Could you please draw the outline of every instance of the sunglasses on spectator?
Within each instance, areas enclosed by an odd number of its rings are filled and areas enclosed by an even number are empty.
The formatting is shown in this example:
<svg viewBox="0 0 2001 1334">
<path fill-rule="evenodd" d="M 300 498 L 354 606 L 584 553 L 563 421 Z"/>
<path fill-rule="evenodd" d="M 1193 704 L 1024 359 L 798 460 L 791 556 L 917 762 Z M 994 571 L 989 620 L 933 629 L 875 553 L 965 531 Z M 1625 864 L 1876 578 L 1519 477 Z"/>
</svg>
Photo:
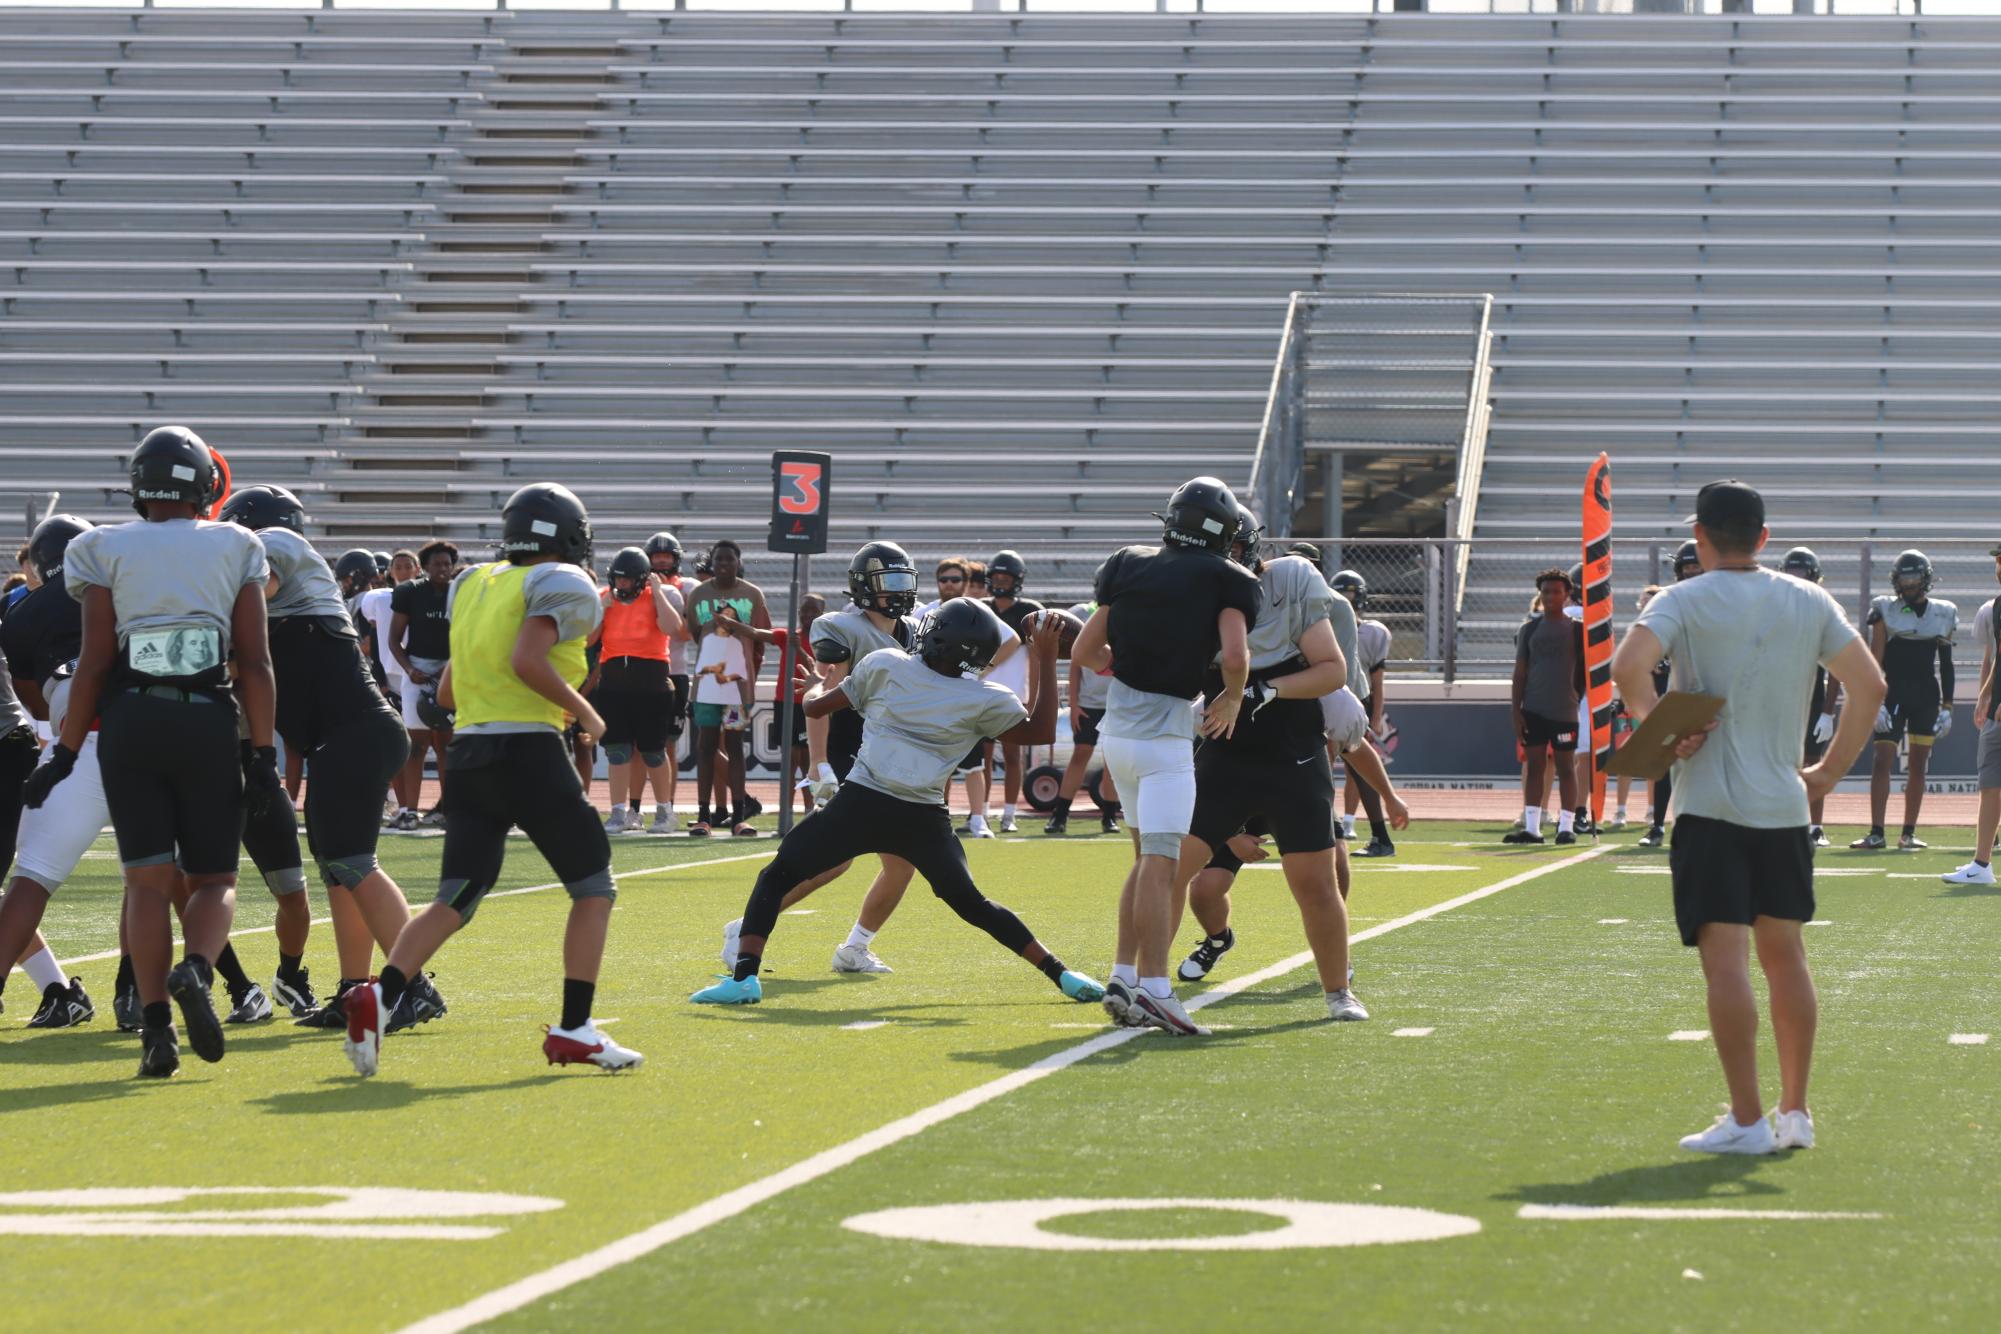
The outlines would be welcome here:
<svg viewBox="0 0 2001 1334">
<path fill-rule="evenodd" d="M 948 584 L 964 583 L 966 578 L 962 575 L 938 575 L 937 582 L 941 584 Z"/>
</svg>

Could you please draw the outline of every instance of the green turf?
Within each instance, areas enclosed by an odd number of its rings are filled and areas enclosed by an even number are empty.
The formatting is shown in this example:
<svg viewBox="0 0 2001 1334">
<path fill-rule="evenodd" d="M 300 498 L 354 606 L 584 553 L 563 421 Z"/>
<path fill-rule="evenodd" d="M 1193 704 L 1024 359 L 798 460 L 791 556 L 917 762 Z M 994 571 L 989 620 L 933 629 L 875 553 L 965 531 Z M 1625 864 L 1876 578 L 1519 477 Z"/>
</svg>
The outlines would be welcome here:
<svg viewBox="0 0 2001 1334">
<path fill-rule="evenodd" d="M 2001 1046 L 1948 1046 L 1948 1034 L 1997 1028 L 1990 982 L 2001 896 L 1886 876 L 1949 870 L 1958 847 L 1916 856 L 1823 853 L 1820 891 L 1823 926 L 1808 929 L 1824 1004 L 1814 1101 L 1824 1142 L 1811 1154 L 1764 1160 L 1696 1160 L 1673 1145 L 1716 1112 L 1722 1093 L 1710 1045 L 1666 1036 L 1706 1026 L 1698 969 L 1672 935 L 1664 854 L 1629 849 L 1634 830 L 1601 856 L 1359 944 L 1357 990 L 1376 1015 L 1369 1025 L 1329 1025 L 1309 970 L 1296 970 L 1201 1011 L 1210 1039 L 1137 1038 L 501 1319 L 512 1328 L 715 1327 L 781 1320 L 820 1328 L 979 1327 L 1239 1319 L 1296 1329 L 1329 1325 L 1858 1328 L 1887 1318 L 1977 1328 L 1997 1319 L 2001 1224 L 1992 1205 Z M 109 961 L 79 968 L 106 1011 L 88 1030 L 27 1035 L 17 1025 L 32 999 L 16 973 L 0 1043 L 0 1191 L 207 1184 L 271 1190 L 208 1208 L 298 1206 L 303 1186 L 356 1186 L 515 1193 L 562 1200 L 553 1211 L 474 1221 L 505 1230 L 470 1241 L 9 1236 L 9 1323 L 24 1328 L 159 1324 L 161 1293 L 192 1320 L 394 1329 L 593 1249 L 1103 1032 L 1101 1011 L 1064 1002 L 1042 977 L 961 924 L 918 887 L 877 943 L 894 976 L 839 979 L 824 970 L 866 883 L 858 872 L 784 918 L 767 958 L 767 1003 L 745 1012 L 694 1009 L 683 998 L 716 971 L 717 926 L 738 912 L 758 863 L 745 860 L 624 880 L 598 1010 L 649 1063 L 627 1078 L 548 1070 L 539 1062 L 539 1025 L 554 1018 L 561 891 L 497 898 L 434 965 L 453 1013 L 385 1046 L 380 1077 L 356 1081 L 332 1037 L 274 1025 L 232 1035 L 230 1059 L 157 1087 L 132 1080 L 137 1045 L 108 1024 Z M 1267 1251 L 1028 1251 L 884 1239 L 841 1228 L 842 1219 L 878 1209 L 1048 1197 L 1292 1200 L 1416 1206 L 1479 1220 L 1477 1235 L 1399 1245 Z M 1125 850 L 1116 840 L 1031 838 L 970 846 L 976 876 L 1077 969 L 1103 974 Z M 1426 824 L 1400 841 L 1397 862 L 1361 869 L 1352 905 L 1358 932 L 1577 851 L 1500 848 L 1491 826 Z M 1236 896 L 1240 944 L 1217 971 L 1225 983 L 1299 951 L 1298 917 L 1277 873 L 1249 871 Z M 1881 1221 L 1536 1221 L 1516 1217 L 1523 1203 L 1880 1211 Z M 1214 1237 L 1266 1229 L 1264 1217 L 1202 1210 L 1073 1214 L 1045 1230 L 1078 1238 Z M 65 958 L 111 947 L 113 863 L 97 860 L 58 900 L 49 928 Z M 770 849 L 624 839 L 621 871 Z M 386 840 L 385 861 L 416 898 L 435 873 L 436 841 Z M 510 860 L 510 886 L 542 884 L 548 871 L 525 847 Z M 268 922 L 268 899 L 246 887 L 241 920 Z M 269 971 L 269 934 L 242 947 L 255 972 Z M 319 931 L 310 962 L 331 977 L 331 943 Z"/>
</svg>

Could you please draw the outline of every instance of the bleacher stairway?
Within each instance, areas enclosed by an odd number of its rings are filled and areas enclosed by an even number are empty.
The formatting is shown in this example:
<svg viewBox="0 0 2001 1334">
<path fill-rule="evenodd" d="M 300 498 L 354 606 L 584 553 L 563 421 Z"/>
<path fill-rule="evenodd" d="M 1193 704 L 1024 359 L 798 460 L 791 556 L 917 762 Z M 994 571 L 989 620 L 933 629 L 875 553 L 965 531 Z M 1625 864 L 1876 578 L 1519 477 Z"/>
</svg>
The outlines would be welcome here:
<svg viewBox="0 0 2001 1334">
<path fill-rule="evenodd" d="M 15 494 L 59 487 L 89 512 L 114 510 L 120 457 L 146 424 L 183 418 L 228 448 L 241 473 L 300 486 L 331 544 L 491 536 L 494 500 L 523 479 L 556 475 L 585 493 L 612 542 L 668 525 L 699 541 L 761 528 L 770 448 L 820 446 L 836 453 L 836 544 L 888 534 L 928 556 L 1014 544 L 1032 553 L 1038 592 L 1076 594 L 1103 551 L 1147 532 L 1143 512 L 1189 472 L 1246 475 L 1289 291 L 1492 291 L 1495 404 L 1478 533 L 1569 540 L 1584 461 L 1611 449 L 1621 537 L 1666 537 L 1702 480 L 1735 472 L 1767 488 L 1778 527 L 1897 541 L 1972 529 L 1996 446 L 1993 346 L 2001 304 L 2001 151 L 1990 146 L 2001 89 L 2001 22 L 1949 19 L 1356 16 L 537 14 L 0 10 L 0 447 Z M 1469 587 L 1518 581 L 1523 557 L 1472 566 Z M 1644 543 L 1627 541 L 1619 581 L 1635 582 Z"/>
</svg>

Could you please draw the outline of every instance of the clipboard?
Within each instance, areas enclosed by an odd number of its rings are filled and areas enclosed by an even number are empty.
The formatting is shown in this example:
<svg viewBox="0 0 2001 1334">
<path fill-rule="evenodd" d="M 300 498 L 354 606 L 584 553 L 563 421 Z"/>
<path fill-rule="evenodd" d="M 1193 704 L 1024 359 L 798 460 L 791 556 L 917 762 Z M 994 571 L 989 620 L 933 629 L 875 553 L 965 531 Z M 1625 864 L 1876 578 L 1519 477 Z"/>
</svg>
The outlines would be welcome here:
<svg viewBox="0 0 2001 1334">
<path fill-rule="evenodd" d="M 1725 701 L 1722 697 L 1673 690 L 1660 699 L 1655 708 L 1615 752 L 1606 765 L 1607 775 L 1657 780 L 1665 775 L 1675 760 L 1674 749 L 1681 739 L 1717 718 Z"/>
</svg>

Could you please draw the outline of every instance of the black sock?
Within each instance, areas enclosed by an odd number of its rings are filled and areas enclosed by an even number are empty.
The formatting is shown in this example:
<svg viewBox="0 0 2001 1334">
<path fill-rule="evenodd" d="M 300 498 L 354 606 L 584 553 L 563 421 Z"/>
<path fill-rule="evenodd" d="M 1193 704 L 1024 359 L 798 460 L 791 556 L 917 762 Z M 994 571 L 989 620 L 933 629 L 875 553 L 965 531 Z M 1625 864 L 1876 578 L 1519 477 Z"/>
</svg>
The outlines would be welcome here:
<svg viewBox="0 0 2001 1334">
<path fill-rule="evenodd" d="M 385 1009 L 392 1010 L 400 1000 L 408 985 L 408 979 L 404 973 L 392 965 L 385 965 L 378 977 L 382 995 L 382 1003 Z"/>
<path fill-rule="evenodd" d="M 590 1022 L 596 983 L 567 978 L 563 982 L 563 993 L 561 1027 L 567 1030 L 574 1031 Z"/>
<path fill-rule="evenodd" d="M 740 953 L 733 975 L 735 980 L 740 981 L 756 976 L 761 966 L 761 955 L 752 953 Z"/>
<path fill-rule="evenodd" d="M 1975 858 L 1974 863 L 1984 869 L 1989 867 L 1990 863 L 1989 861 L 1982 860 Z"/>
<path fill-rule="evenodd" d="M 226 944 L 224 949 L 217 957 L 214 963 L 214 971 L 221 974 L 232 992 L 238 992 L 250 985 L 250 980 L 241 965 L 232 944 Z"/>
<path fill-rule="evenodd" d="M 1914 836 L 1915 826 L 1911 824 L 1906 824 L 1902 826 L 1901 833 L 1904 838 L 1910 838 Z"/>
<path fill-rule="evenodd" d="M 628 800 L 628 805 L 630 810 L 635 813 L 639 812 L 642 807 L 642 799 L 635 797 Z"/>
<path fill-rule="evenodd" d="M 1385 821 L 1381 819 L 1371 818 L 1369 822 L 1372 836 L 1375 839 L 1387 844 L 1392 842 L 1390 831 Z"/>
<path fill-rule="evenodd" d="M 170 1027 L 172 1022 L 171 1007 L 166 1001 L 144 1004 L 143 1011 L 143 1022 L 146 1027 L 158 1029 Z"/>
<path fill-rule="evenodd" d="M 286 978 L 296 978 L 302 971 L 302 954 L 286 954 L 281 950 L 278 970 L 278 976 Z"/>
<path fill-rule="evenodd" d="M 1881 837 L 1884 833 L 1884 826 L 1880 825 L 1872 825 L 1869 832 L 1872 836 Z"/>
<path fill-rule="evenodd" d="M 1068 798 L 1058 797 L 1052 811 L 1052 818 L 1067 820 L 1074 798 Z"/>
<path fill-rule="evenodd" d="M 361 978 L 343 978 L 339 980 L 336 990 L 336 996 L 342 995 L 358 987 L 366 985 L 368 980 L 365 976 Z"/>
<path fill-rule="evenodd" d="M 130 954 L 121 955 L 115 982 L 115 990 L 121 991 L 136 985 L 134 970 Z"/>
<path fill-rule="evenodd" d="M 1052 982 L 1060 983 L 1061 976 L 1066 970 L 1065 966 L 1060 959 L 1052 954 L 1046 954 L 1037 966 Z"/>
</svg>

